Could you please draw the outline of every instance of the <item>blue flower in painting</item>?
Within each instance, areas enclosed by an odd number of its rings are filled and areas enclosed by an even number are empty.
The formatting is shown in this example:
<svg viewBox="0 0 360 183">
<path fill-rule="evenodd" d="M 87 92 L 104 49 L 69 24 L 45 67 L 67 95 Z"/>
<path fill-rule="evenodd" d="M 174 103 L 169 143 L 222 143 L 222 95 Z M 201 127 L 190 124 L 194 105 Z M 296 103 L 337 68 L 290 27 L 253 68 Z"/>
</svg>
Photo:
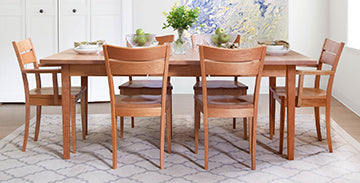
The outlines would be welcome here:
<svg viewBox="0 0 360 183">
<path fill-rule="evenodd" d="M 259 9 L 261 12 L 261 16 L 264 17 L 265 17 L 265 14 L 270 4 L 265 4 L 265 0 L 255 0 L 254 4 L 258 4 L 260 5 Z"/>
</svg>

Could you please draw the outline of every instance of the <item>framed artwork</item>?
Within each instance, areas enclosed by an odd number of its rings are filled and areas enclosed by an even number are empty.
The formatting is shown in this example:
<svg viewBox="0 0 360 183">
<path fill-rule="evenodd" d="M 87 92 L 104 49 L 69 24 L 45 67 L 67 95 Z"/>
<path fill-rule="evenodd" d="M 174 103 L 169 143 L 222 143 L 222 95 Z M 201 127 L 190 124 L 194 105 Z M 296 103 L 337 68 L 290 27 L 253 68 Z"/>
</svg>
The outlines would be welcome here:
<svg viewBox="0 0 360 183">
<path fill-rule="evenodd" d="M 213 34 L 217 28 L 220 27 L 224 28 L 229 33 L 236 33 L 241 35 L 241 43 L 246 45 L 242 47 L 254 46 L 258 40 L 288 40 L 288 0 L 183 0 L 182 3 L 192 8 L 199 7 L 201 11 L 197 23 L 193 28 L 189 30 L 189 34 Z"/>
</svg>

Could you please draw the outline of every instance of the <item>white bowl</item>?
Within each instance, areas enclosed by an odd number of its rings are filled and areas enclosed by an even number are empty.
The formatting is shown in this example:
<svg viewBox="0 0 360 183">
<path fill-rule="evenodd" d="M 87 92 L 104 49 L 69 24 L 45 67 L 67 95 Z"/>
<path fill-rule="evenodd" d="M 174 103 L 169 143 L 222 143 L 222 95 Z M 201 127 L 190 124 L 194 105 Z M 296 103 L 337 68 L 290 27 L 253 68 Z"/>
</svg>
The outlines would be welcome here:
<svg viewBox="0 0 360 183">
<path fill-rule="evenodd" d="M 79 45 L 79 49 L 84 49 L 88 50 L 93 49 L 93 50 L 98 49 L 98 45 Z"/>
<path fill-rule="evenodd" d="M 285 49 L 281 49 L 283 50 L 267 50 L 266 53 L 267 55 L 276 56 L 281 56 L 286 54 L 291 50 Z"/>
<path fill-rule="evenodd" d="M 148 47 L 152 46 L 152 45 L 155 40 L 155 36 L 156 36 L 155 34 L 145 35 L 143 36 L 147 36 L 147 40 L 145 44 L 142 46 L 138 45 L 138 44 L 135 40 L 134 38 L 139 35 L 133 34 L 128 34 L 127 36 L 126 34 L 126 39 L 128 43 L 129 43 L 131 47 Z"/>
<path fill-rule="evenodd" d="M 99 51 L 101 50 L 101 49 L 97 47 L 96 49 L 82 49 L 78 48 L 81 46 L 77 46 L 79 47 L 73 48 L 74 51 L 80 54 L 95 54 Z"/>
<path fill-rule="evenodd" d="M 213 37 L 211 36 L 215 34 L 206 34 L 205 37 L 205 41 L 211 45 L 211 46 L 218 47 L 219 45 L 215 43 L 213 43 L 211 38 Z M 228 33 L 229 37 L 229 41 L 227 41 L 232 43 L 236 40 L 237 34 L 233 33 Z"/>
<path fill-rule="evenodd" d="M 287 49 L 282 45 L 267 45 L 267 50 L 270 51 L 277 51 Z"/>
</svg>

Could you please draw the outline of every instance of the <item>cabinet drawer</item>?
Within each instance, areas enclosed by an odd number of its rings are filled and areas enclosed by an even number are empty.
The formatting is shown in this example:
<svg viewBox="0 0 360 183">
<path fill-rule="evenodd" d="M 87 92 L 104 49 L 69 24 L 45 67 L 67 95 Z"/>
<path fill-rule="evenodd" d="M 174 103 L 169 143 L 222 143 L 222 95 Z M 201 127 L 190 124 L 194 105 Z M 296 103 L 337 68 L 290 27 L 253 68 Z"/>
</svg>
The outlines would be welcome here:
<svg viewBox="0 0 360 183">
<path fill-rule="evenodd" d="M 59 2 L 60 6 L 59 11 L 62 16 L 82 16 L 87 15 L 89 14 L 88 7 L 88 1 L 86 0 L 79 0 L 75 1 L 71 0 L 62 0 Z"/>
<path fill-rule="evenodd" d="M 28 0 L 27 7 L 29 17 L 30 16 L 51 16 L 55 16 L 57 13 L 57 1 L 55 0 Z"/>
</svg>

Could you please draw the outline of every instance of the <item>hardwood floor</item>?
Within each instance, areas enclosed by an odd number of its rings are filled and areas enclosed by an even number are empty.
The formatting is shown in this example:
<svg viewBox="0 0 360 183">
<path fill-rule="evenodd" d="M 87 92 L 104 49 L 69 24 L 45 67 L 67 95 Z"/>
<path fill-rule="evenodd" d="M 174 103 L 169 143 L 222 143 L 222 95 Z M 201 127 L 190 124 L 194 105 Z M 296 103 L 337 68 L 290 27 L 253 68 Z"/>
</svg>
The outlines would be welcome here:
<svg viewBox="0 0 360 183">
<path fill-rule="evenodd" d="M 25 115 L 24 104 L 4 104 L 0 106 L 0 140 L 22 125 L 24 124 L 24 119 Z M 360 117 L 351 111 L 333 97 L 331 105 L 331 117 L 343 128 L 351 135 L 360 142 Z M 187 94 L 173 94 L 173 114 L 193 114 L 193 95 Z M 110 114 L 110 103 L 89 103 L 89 114 L 98 114 L 105 113 Z M 259 114 L 268 114 L 268 95 L 260 95 L 259 106 Z M 46 106 L 42 109 L 44 114 L 61 114 L 61 107 L 56 107 Z M 313 115 L 313 108 L 304 107 L 296 109 L 296 113 L 303 114 L 309 114 Z M 35 117 L 35 107 L 31 107 L 31 118 Z M 277 109 L 276 115 L 279 115 L 279 104 L 277 104 Z M 321 108 L 321 114 L 325 114 L 324 108 Z M 80 108 L 80 104 L 76 107 Z M 81 110 L 76 110 L 79 112 Z"/>
</svg>

